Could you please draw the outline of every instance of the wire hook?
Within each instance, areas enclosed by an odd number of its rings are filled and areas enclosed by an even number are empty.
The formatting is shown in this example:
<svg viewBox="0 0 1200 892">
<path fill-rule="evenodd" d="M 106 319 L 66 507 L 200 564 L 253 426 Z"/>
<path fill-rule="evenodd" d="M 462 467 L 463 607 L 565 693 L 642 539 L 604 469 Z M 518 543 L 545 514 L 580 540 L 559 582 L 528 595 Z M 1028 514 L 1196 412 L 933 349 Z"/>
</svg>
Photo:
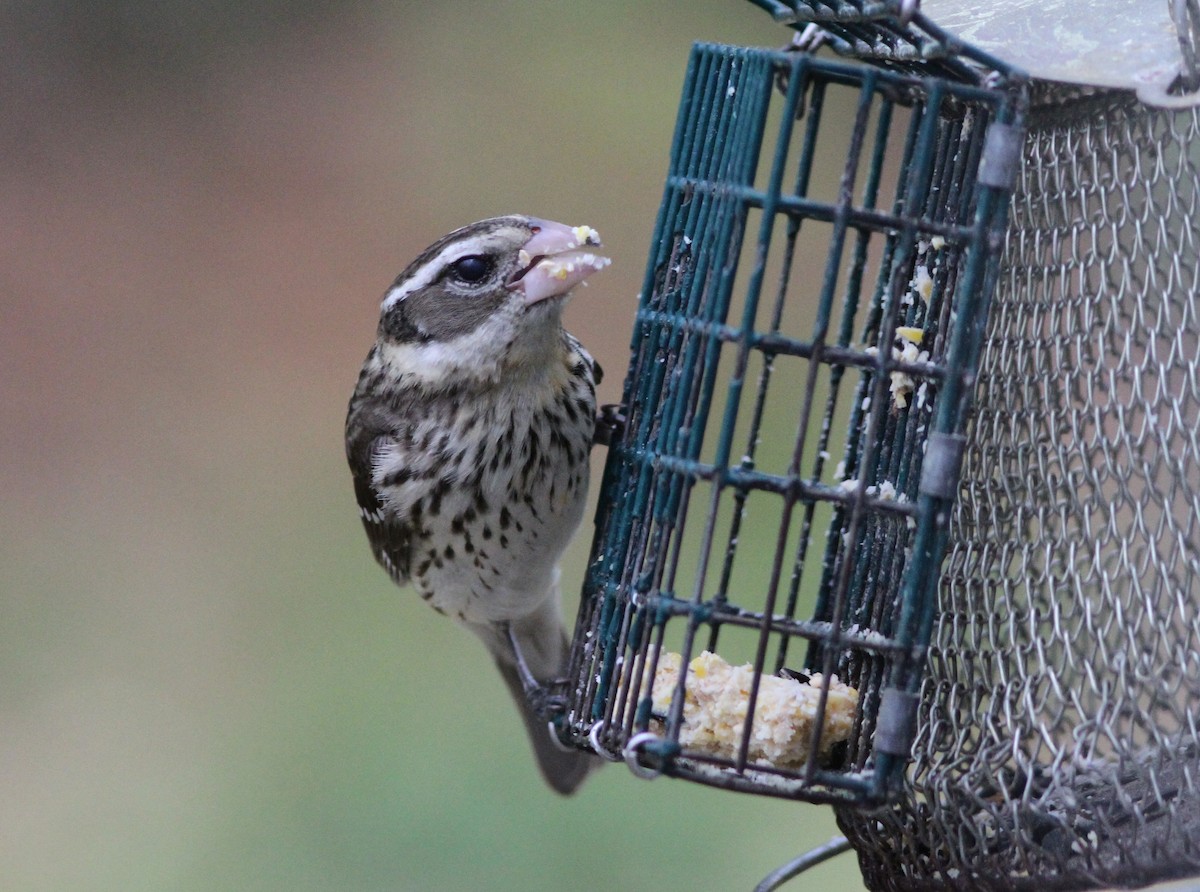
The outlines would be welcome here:
<svg viewBox="0 0 1200 892">
<path fill-rule="evenodd" d="M 771 892 L 801 873 L 820 864 L 833 857 L 853 848 L 845 836 L 832 837 L 828 842 L 805 853 L 778 868 L 767 876 L 755 887 L 754 892 Z"/>
</svg>

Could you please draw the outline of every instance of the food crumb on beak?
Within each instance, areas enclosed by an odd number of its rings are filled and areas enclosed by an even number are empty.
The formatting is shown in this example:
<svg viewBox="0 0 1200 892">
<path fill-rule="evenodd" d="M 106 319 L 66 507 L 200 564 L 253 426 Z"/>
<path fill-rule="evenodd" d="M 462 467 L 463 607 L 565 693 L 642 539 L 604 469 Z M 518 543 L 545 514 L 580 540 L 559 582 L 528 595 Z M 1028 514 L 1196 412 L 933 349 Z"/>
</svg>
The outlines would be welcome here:
<svg viewBox="0 0 1200 892">
<path fill-rule="evenodd" d="M 601 246 L 599 233 L 589 225 L 571 226 L 539 220 L 538 225 L 534 233 L 517 254 L 518 266 L 508 284 L 509 288 L 523 292 L 526 304 L 533 304 L 548 298 L 563 296 L 593 273 L 603 269 L 609 265 L 609 258 L 597 254 L 581 245 Z"/>
<path fill-rule="evenodd" d="M 601 245 L 599 233 L 594 229 L 586 225 L 581 225 L 572 228 L 578 245 Z"/>
<path fill-rule="evenodd" d="M 569 260 L 560 260 L 552 257 L 542 260 L 537 266 L 543 270 L 545 274 L 561 281 L 566 279 L 568 275 L 578 271 L 585 272 L 597 271 L 606 267 L 610 262 L 608 258 L 598 256 L 590 253 L 579 255 L 572 253 Z"/>
</svg>

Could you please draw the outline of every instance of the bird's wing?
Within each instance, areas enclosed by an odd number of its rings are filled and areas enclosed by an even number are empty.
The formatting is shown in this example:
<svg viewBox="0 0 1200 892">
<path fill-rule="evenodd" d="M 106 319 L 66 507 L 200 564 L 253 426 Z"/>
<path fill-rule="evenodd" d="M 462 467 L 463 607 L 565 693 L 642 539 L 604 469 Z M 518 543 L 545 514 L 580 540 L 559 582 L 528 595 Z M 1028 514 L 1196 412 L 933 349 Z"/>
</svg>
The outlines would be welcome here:
<svg viewBox="0 0 1200 892">
<path fill-rule="evenodd" d="M 374 470 L 377 454 L 393 442 L 389 436 L 379 436 L 352 445 L 348 453 L 361 518 L 375 557 L 397 584 L 402 585 L 408 582 L 410 571 L 412 543 L 412 526 L 390 512 L 374 483 Z"/>
</svg>

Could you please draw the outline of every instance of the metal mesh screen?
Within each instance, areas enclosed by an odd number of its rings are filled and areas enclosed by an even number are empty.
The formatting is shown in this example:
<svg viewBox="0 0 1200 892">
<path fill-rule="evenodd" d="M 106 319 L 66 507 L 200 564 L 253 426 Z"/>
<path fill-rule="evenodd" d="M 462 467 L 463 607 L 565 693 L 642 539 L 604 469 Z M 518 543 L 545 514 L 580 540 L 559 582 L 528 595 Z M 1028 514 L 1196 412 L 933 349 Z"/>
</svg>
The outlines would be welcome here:
<svg viewBox="0 0 1200 892">
<path fill-rule="evenodd" d="M 1129 94 L 1038 86 L 985 349 L 921 702 L 918 736 L 905 790 L 896 805 L 868 815 L 840 808 L 838 819 L 857 850 L 871 889 L 1070 889 L 1148 881 L 1200 872 L 1200 214 L 1200 113 L 1155 111 L 1136 103 Z"/>
<path fill-rule="evenodd" d="M 1019 148 L 1020 91 L 983 83 L 982 71 L 965 83 L 770 51 L 703 45 L 694 50 L 684 87 L 664 200 L 651 250 L 625 393 L 627 425 L 607 464 L 595 549 L 576 629 L 564 737 L 628 759 L 632 767 L 770 795 L 863 802 L 881 798 L 909 754 L 910 725 L 957 468 L 957 449 L 1007 208 L 1009 146 Z M 711 676 L 682 671 L 660 683 L 666 653 L 678 653 L 683 667 L 707 650 L 750 670 L 722 691 L 703 734 L 690 711 Z M 808 726 L 773 720 L 779 686 L 811 695 Z M 759 745 L 792 734 L 782 756 Z M 849 709 L 832 676 L 858 695 Z M 846 731 L 831 745 L 835 712 Z"/>
</svg>

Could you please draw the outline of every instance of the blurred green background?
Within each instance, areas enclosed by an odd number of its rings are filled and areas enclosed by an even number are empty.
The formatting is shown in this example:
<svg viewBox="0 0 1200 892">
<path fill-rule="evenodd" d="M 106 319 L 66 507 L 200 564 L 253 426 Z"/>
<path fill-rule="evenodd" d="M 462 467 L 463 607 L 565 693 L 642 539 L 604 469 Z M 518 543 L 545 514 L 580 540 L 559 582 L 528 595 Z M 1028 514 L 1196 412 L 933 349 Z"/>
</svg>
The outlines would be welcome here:
<svg viewBox="0 0 1200 892">
<path fill-rule="evenodd" d="M 379 298 L 396 273 L 433 238 L 474 219 L 515 210 L 598 228 L 615 262 L 568 310 L 568 324 L 610 371 L 600 399 L 618 399 L 635 299 L 659 197 L 688 46 L 695 39 L 778 46 L 790 33 L 737 0 L 571 3 L 130 2 L 85 4 L 51 1 L 0 7 L 0 228 L 0 493 L 0 671 L 0 890 L 373 890 L 750 889 L 769 870 L 837 832 L 829 809 L 725 793 L 669 779 L 647 783 L 612 765 L 565 801 L 541 785 L 511 704 L 477 642 L 392 585 L 372 562 L 357 517 L 340 442 L 345 403 L 373 334 Z M 861 889 L 853 858 L 845 855 L 787 888 Z M 588 543 L 582 535 L 564 571 L 567 590 L 578 588 Z"/>
</svg>

